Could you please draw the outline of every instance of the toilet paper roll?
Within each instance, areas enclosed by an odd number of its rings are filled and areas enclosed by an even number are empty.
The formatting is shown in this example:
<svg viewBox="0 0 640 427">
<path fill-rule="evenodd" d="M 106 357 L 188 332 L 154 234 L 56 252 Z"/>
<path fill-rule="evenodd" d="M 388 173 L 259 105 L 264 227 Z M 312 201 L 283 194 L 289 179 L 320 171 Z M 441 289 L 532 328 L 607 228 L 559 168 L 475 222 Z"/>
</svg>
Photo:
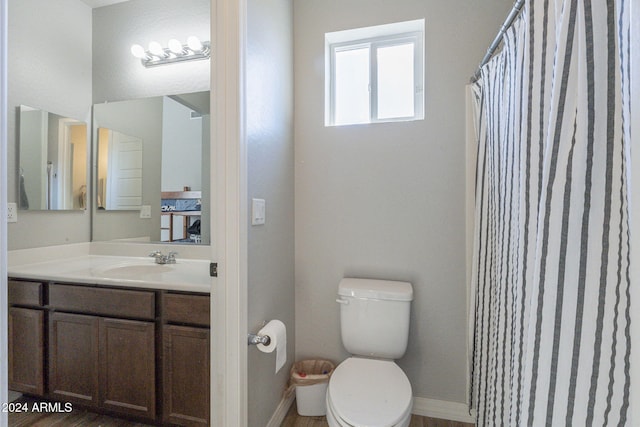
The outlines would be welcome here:
<svg viewBox="0 0 640 427">
<path fill-rule="evenodd" d="M 276 359 L 275 372 L 277 373 L 283 366 L 286 362 L 286 328 L 283 322 L 279 320 L 270 320 L 258 333 L 258 335 L 265 336 L 265 335 L 270 337 L 270 342 L 268 345 L 260 344 L 256 345 L 260 351 L 266 353 L 270 353 L 276 350 Z"/>
</svg>

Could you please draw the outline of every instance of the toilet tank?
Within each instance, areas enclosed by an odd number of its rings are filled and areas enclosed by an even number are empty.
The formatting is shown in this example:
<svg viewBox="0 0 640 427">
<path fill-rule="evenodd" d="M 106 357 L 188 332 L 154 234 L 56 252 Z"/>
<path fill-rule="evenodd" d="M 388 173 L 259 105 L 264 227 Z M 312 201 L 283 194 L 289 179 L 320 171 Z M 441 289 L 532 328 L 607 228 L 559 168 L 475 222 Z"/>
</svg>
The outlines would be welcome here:
<svg viewBox="0 0 640 427">
<path fill-rule="evenodd" d="M 340 316 L 342 341 L 345 348 L 349 353 L 355 355 L 389 359 L 397 359 L 403 356 L 406 350 L 408 339 L 410 312 L 410 303 L 413 298 L 412 285 L 407 282 L 368 279 L 346 278 L 341 280 L 338 291 L 339 296 L 337 300 L 340 305 Z"/>
</svg>

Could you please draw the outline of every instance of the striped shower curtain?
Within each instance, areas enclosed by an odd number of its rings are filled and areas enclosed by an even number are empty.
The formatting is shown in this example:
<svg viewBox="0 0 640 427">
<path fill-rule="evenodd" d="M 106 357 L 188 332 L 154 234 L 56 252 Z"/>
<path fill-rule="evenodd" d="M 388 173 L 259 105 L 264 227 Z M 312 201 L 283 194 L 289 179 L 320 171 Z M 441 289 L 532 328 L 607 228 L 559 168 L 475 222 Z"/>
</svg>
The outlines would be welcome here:
<svg viewBox="0 0 640 427">
<path fill-rule="evenodd" d="M 518 19 L 505 34 L 502 52 L 483 67 L 481 76 L 473 87 L 478 145 L 473 273 L 473 345 L 471 398 L 479 426 L 593 426 L 630 425 L 630 326 L 628 196 L 629 136 L 627 118 L 629 99 L 627 0 L 527 0 Z"/>
</svg>

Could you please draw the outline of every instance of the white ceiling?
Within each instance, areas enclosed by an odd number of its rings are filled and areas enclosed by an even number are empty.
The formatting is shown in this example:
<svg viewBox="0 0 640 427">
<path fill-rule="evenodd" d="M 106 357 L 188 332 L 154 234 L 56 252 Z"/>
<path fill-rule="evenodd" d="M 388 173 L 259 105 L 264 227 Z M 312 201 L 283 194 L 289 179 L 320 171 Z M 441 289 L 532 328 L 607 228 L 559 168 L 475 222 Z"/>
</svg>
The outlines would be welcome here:
<svg viewBox="0 0 640 427">
<path fill-rule="evenodd" d="M 97 8 L 114 4 L 123 2 L 129 0 L 80 0 L 89 6 L 93 8 Z"/>
</svg>

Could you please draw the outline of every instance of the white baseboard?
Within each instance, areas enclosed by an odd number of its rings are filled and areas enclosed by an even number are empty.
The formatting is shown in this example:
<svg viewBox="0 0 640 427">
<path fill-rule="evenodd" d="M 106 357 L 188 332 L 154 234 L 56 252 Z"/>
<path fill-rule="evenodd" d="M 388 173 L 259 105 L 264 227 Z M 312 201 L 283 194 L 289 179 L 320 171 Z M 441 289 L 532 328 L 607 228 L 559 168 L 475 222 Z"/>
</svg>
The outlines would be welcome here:
<svg viewBox="0 0 640 427">
<path fill-rule="evenodd" d="M 444 401 L 426 398 L 414 397 L 413 404 L 412 413 L 417 415 L 448 420 L 469 423 L 475 423 L 475 414 L 469 415 L 468 405 L 463 403 Z M 295 399 L 295 393 L 289 393 L 288 396 L 283 397 L 273 414 L 266 427 L 280 427 Z"/>
<path fill-rule="evenodd" d="M 426 398 L 414 397 L 412 413 L 416 415 L 469 423 L 475 423 L 475 416 L 469 414 L 468 405 L 463 403 L 436 400 Z"/>
<path fill-rule="evenodd" d="M 295 398 L 295 393 L 288 393 L 287 396 L 283 397 L 273 414 L 266 427 L 280 427 L 284 420 Z"/>
</svg>

